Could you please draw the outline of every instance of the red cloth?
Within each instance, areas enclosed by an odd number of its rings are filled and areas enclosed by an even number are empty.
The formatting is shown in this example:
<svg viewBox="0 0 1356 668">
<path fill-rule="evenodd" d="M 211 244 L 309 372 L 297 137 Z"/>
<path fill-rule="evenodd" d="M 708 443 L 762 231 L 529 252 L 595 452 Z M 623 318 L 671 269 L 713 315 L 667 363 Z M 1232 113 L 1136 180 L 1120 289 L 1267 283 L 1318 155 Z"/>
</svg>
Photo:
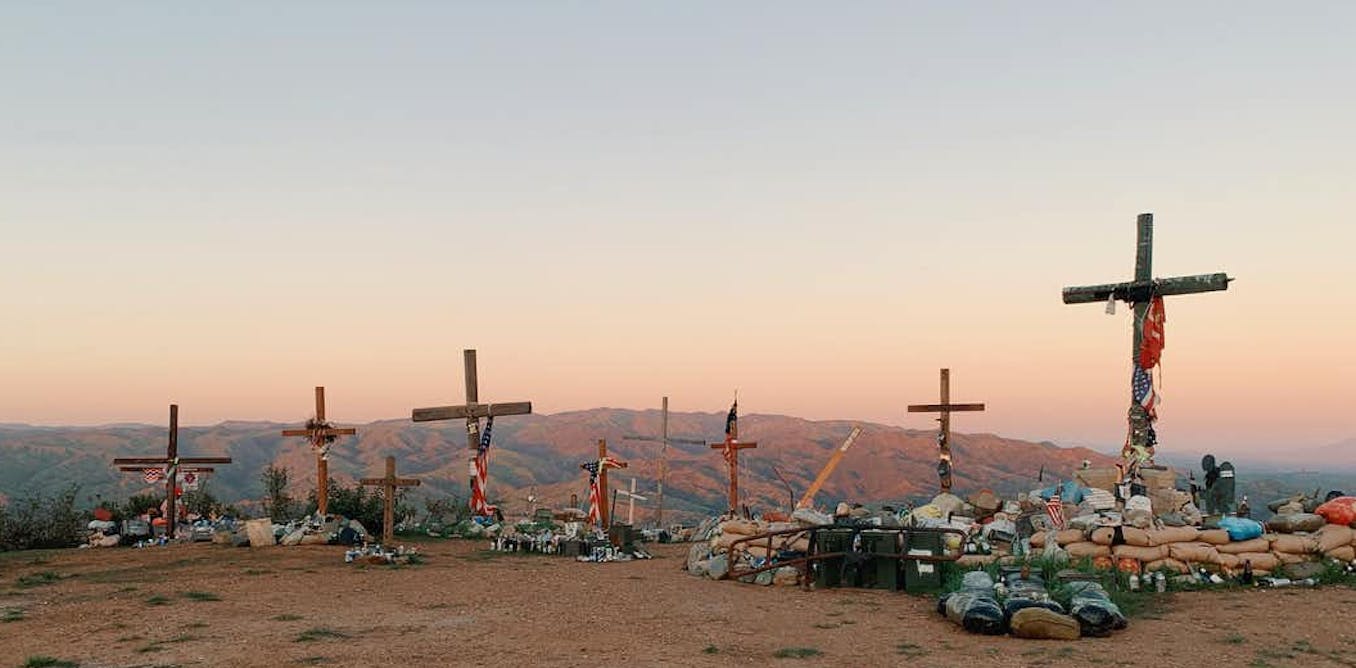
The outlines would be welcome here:
<svg viewBox="0 0 1356 668">
<path fill-rule="evenodd" d="M 1164 345 L 1164 332 L 1165 318 L 1163 297 L 1155 296 L 1152 300 L 1146 312 L 1142 330 L 1142 338 L 1139 359 L 1140 367 L 1147 370 L 1156 367 L 1159 363 Z"/>
</svg>

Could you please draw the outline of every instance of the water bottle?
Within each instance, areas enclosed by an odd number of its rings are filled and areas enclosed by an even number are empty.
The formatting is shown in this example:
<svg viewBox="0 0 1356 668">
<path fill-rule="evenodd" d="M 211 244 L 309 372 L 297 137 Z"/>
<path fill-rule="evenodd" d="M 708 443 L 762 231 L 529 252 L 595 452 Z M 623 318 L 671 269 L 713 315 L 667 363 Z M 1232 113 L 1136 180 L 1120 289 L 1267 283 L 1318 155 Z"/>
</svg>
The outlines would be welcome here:
<svg viewBox="0 0 1356 668">
<path fill-rule="evenodd" d="M 1162 593 L 1166 591 L 1166 578 L 1163 572 L 1160 571 L 1155 574 L 1155 589 L 1158 593 Z"/>
<path fill-rule="evenodd" d="M 1138 575 L 1132 573 L 1129 577 L 1129 590 L 1132 592 L 1136 592 L 1140 590 L 1140 579 Z"/>
</svg>

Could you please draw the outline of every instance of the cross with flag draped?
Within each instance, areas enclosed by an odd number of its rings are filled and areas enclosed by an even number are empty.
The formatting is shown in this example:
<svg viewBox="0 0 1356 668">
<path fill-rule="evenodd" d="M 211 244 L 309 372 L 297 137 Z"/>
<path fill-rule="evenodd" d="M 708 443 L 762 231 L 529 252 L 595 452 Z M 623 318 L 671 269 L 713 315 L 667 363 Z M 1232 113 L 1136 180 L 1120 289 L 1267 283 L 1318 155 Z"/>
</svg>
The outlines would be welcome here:
<svg viewBox="0 0 1356 668">
<path fill-rule="evenodd" d="M 757 448 L 757 442 L 739 442 L 738 434 L 737 397 L 731 407 L 726 417 L 725 438 L 721 443 L 710 444 L 711 449 L 720 449 L 730 474 L 729 501 L 729 509 L 732 513 L 738 510 L 738 450 Z"/>
<path fill-rule="evenodd" d="M 603 456 L 602 458 L 582 464 L 581 468 L 589 473 L 589 507 L 587 519 L 590 524 L 605 526 L 605 476 L 607 468 L 626 468 L 628 464 L 610 456 Z"/>
<path fill-rule="evenodd" d="M 480 434 L 476 455 L 471 461 L 470 477 L 471 481 L 471 498 L 470 505 L 473 513 L 482 516 L 492 515 L 497 508 L 488 503 L 486 492 L 488 465 L 488 452 L 490 447 L 493 422 L 493 415 L 486 419 L 485 428 Z"/>
</svg>

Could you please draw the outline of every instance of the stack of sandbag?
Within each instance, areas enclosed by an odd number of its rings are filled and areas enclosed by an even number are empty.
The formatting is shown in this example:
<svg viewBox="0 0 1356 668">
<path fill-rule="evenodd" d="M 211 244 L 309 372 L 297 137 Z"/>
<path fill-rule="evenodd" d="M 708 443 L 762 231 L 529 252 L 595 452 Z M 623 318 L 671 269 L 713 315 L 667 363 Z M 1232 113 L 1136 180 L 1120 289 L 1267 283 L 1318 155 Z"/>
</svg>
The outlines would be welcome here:
<svg viewBox="0 0 1356 668">
<path fill-rule="evenodd" d="M 768 522 L 740 519 L 732 519 L 719 524 L 719 531 L 709 542 L 712 552 L 717 554 L 729 551 L 735 542 L 759 534 L 799 528 L 797 523 Z M 761 540 L 738 545 L 738 552 L 763 559 L 777 556 L 781 552 L 807 552 L 809 548 L 808 532 L 771 537 L 771 550 L 767 541 Z"/>
<path fill-rule="evenodd" d="M 999 635 L 1006 632 L 1006 622 L 1003 610 L 999 605 L 994 595 L 994 584 L 990 576 L 985 571 L 970 571 L 963 576 L 961 589 L 944 595 L 938 599 L 938 611 L 968 631 L 988 635 Z"/>
</svg>

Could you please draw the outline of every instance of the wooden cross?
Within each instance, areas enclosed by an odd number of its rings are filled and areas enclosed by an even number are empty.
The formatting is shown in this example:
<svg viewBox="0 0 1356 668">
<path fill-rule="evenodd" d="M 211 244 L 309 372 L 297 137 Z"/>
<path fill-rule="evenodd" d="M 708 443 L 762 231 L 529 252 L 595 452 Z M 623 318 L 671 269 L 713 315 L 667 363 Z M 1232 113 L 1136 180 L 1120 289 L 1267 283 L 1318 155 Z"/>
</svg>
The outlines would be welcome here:
<svg viewBox="0 0 1356 668">
<path fill-rule="evenodd" d="M 634 526 L 634 519 L 635 501 L 638 500 L 644 501 L 649 499 L 645 496 L 636 493 L 636 478 L 630 479 L 630 491 L 624 489 L 618 490 L 619 494 L 628 498 L 628 526 Z"/>
<path fill-rule="evenodd" d="M 387 456 L 385 460 L 385 478 L 362 478 L 359 484 L 371 486 L 382 486 L 384 491 L 383 530 L 383 545 L 389 548 L 393 541 L 394 525 L 394 510 L 396 487 L 406 487 L 419 486 L 421 481 L 417 479 L 396 477 L 396 468 L 395 457 Z"/>
<path fill-rule="evenodd" d="M 985 411 L 984 403 L 950 404 L 949 369 L 943 367 L 940 371 L 940 404 L 909 405 L 906 410 L 911 413 L 925 412 L 940 413 L 938 420 L 940 424 L 938 436 L 939 454 L 938 470 L 941 490 L 948 493 L 953 485 L 952 466 L 952 456 L 950 446 L 950 413 L 956 412 Z"/>
<path fill-rule="evenodd" d="M 415 422 L 433 421 L 465 418 L 466 422 L 467 438 L 467 446 L 469 450 L 470 471 L 474 471 L 480 438 L 480 417 L 530 414 L 532 410 L 531 401 L 487 404 L 478 403 L 478 389 L 476 359 L 476 350 L 467 348 L 464 352 L 464 368 L 466 404 L 460 405 L 413 409 L 411 418 Z M 474 472 L 467 490 L 472 489 L 476 483 Z"/>
<path fill-rule="evenodd" d="M 723 450 L 728 466 L 730 479 L 729 492 L 729 500 L 730 512 L 737 513 L 739 505 L 738 500 L 738 452 L 743 449 L 752 449 L 757 447 L 757 442 L 738 442 L 738 426 L 736 421 L 723 442 L 710 444 L 710 448 Z"/>
<path fill-rule="evenodd" d="M 1145 318 L 1151 302 L 1155 296 L 1169 296 L 1227 290 L 1232 279 L 1222 272 L 1211 274 L 1155 279 L 1152 274 L 1153 213 L 1143 213 L 1138 216 L 1135 274 L 1132 281 L 1120 283 L 1063 288 L 1063 302 L 1067 304 L 1124 301 L 1133 305 L 1134 315 L 1132 326 L 1132 364 L 1138 367 L 1143 336 Z M 1151 453 L 1150 419 L 1143 408 L 1135 399 L 1132 386 L 1130 415 L 1130 436 L 1122 455 L 1129 459 L 1135 450 Z"/>
<path fill-rule="evenodd" d="M 357 434 L 354 428 L 335 428 L 326 422 L 324 387 L 319 385 L 315 389 L 315 419 L 309 422 L 306 429 L 290 429 L 281 431 L 283 437 L 308 437 L 316 455 L 318 480 L 317 495 L 318 513 L 323 516 L 327 514 L 328 504 L 328 457 L 329 443 L 339 436 Z"/>
<path fill-rule="evenodd" d="M 607 471 L 610 466 L 600 466 L 598 475 L 600 495 L 599 499 L 601 524 L 605 529 L 610 526 L 609 499 L 610 491 Z M 598 461 L 608 460 L 607 444 L 605 439 L 598 439 Z M 628 468 L 628 462 L 614 459 L 617 468 Z"/>
<path fill-rule="evenodd" d="M 624 440 L 649 441 L 661 442 L 661 447 L 657 485 L 656 526 L 663 528 L 664 487 L 667 471 L 667 450 L 670 443 L 681 443 L 699 445 L 706 444 L 704 440 L 673 438 L 669 436 L 668 423 L 668 397 L 664 396 L 662 400 L 661 421 L 661 434 L 658 438 L 649 436 L 635 435 L 625 435 Z"/>
<path fill-rule="evenodd" d="M 114 458 L 113 464 L 119 466 L 120 470 L 142 471 L 145 467 L 137 468 L 128 465 L 165 464 L 166 496 L 166 534 L 172 539 L 175 535 L 177 518 L 176 497 L 177 481 L 181 465 L 200 464 L 227 464 L 232 463 L 231 457 L 199 457 L 191 458 L 178 456 L 178 406 L 171 403 L 167 450 L 165 457 L 136 457 Z"/>
</svg>

